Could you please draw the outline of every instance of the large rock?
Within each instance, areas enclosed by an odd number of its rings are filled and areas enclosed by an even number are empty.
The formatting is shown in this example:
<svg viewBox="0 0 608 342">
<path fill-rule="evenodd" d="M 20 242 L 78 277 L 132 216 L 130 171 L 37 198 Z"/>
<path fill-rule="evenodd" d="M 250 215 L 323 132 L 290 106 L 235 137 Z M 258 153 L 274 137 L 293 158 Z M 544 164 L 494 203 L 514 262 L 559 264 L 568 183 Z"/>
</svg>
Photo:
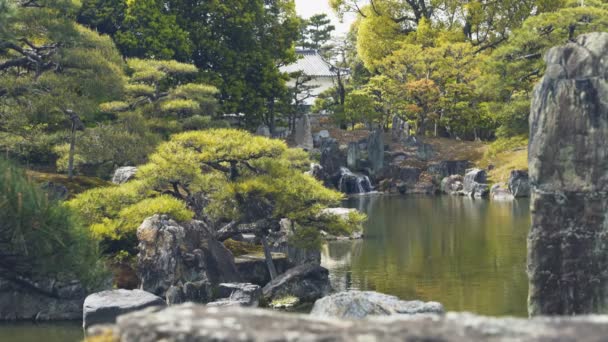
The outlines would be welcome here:
<svg viewBox="0 0 608 342">
<path fill-rule="evenodd" d="M 409 124 L 405 121 L 401 119 L 398 115 L 394 115 L 393 118 L 392 123 L 391 136 L 393 141 L 396 142 L 401 142 L 405 137 L 406 139 L 409 135 Z"/>
<path fill-rule="evenodd" d="M 335 318 L 360 319 L 370 316 L 401 315 L 432 314 L 444 314 L 445 310 L 441 304 L 436 302 L 408 301 L 401 300 L 397 297 L 371 291 L 346 291 L 322 298 L 316 301 L 310 315 L 316 318 L 330 317 Z"/>
<path fill-rule="evenodd" d="M 307 150 L 311 150 L 314 148 L 314 144 L 310 119 L 309 115 L 306 114 L 296 121 L 295 130 L 295 142 L 297 146 Z"/>
<path fill-rule="evenodd" d="M 460 313 L 449 313 L 444 316 L 415 316 L 411 317 L 393 316 L 375 317 L 362 320 L 334 319 L 318 319 L 309 315 L 280 313 L 267 310 L 234 307 L 222 309 L 191 304 L 191 303 L 162 309 L 148 309 L 119 317 L 115 326 L 108 329 L 94 329 L 98 333 L 122 342 L 189 341 L 210 341 L 221 342 L 244 341 L 273 341 L 277 342 L 298 341 L 333 341 L 337 342 L 366 341 L 398 342 L 407 341 L 467 342 L 544 341 L 603 341 L 608 335 L 608 316 L 521 319 L 515 318 L 493 318 Z"/>
<path fill-rule="evenodd" d="M 271 137 L 271 133 L 269 128 L 267 125 L 261 124 L 263 125 L 258 126 L 255 133 L 256 135 L 269 138 Z"/>
<path fill-rule="evenodd" d="M 522 197 L 530 197 L 530 184 L 529 175 L 527 171 L 515 170 L 511 172 L 508 182 L 508 188 L 512 195 L 517 198 Z"/>
<path fill-rule="evenodd" d="M 135 178 L 137 171 L 137 167 L 127 166 L 125 167 L 121 167 L 116 170 L 115 171 L 113 176 L 112 181 L 115 184 L 123 184 Z"/>
<path fill-rule="evenodd" d="M 83 318 L 83 327 L 86 328 L 96 324 L 105 324 L 114 323 L 117 317 L 124 314 L 153 306 L 158 306 L 162 307 L 166 305 L 165 301 L 161 298 L 150 293 L 140 290 L 128 290 L 121 289 L 105 291 L 89 295 L 84 302 L 82 320 Z"/>
<path fill-rule="evenodd" d="M 304 248 L 293 245 L 293 232 L 292 225 L 293 221 L 285 218 L 279 222 L 280 229 L 278 231 L 274 231 L 269 235 L 268 240 L 271 252 L 276 253 L 281 253 L 286 256 L 290 265 L 295 266 L 311 263 L 320 264 L 321 260 L 321 254 L 319 249 L 315 248 Z"/>
<path fill-rule="evenodd" d="M 359 162 L 361 158 L 361 154 L 358 142 L 352 142 L 348 144 L 347 155 L 347 167 L 354 170 L 357 170 L 359 166 Z"/>
<path fill-rule="evenodd" d="M 60 282 L 48 280 L 40 281 L 34 281 L 24 280 L 25 283 L 29 283 L 34 286 L 27 286 L 0 279 L 0 321 L 17 321 L 21 320 L 36 321 L 79 320 L 82 318 L 82 307 L 86 294 L 85 290 L 78 281 L 67 282 Z"/>
<path fill-rule="evenodd" d="M 326 140 L 321 147 L 321 153 L 320 164 L 322 167 L 324 172 L 327 176 L 327 179 L 325 181 L 326 185 L 329 185 L 331 181 L 335 176 L 339 174 L 341 167 L 344 167 L 346 164 L 346 157 L 340 149 L 338 141 L 331 138 Z"/>
<path fill-rule="evenodd" d="M 440 181 L 446 177 L 454 175 L 459 175 L 464 176 L 471 163 L 465 160 L 450 160 L 446 161 L 443 161 L 429 165 L 427 172 L 437 181 Z"/>
<path fill-rule="evenodd" d="M 291 269 L 276 278 L 263 288 L 263 296 L 266 301 L 269 302 L 291 296 L 299 298 L 301 302 L 313 302 L 318 299 L 323 297 L 330 293 L 331 289 L 328 270 L 315 263 L 310 263 L 298 266 Z"/>
<path fill-rule="evenodd" d="M 464 178 L 460 175 L 452 175 L 444 178 L 441 182 L 441 186 L 440 186 L 442 193 L 454 195 L 460 193 L 463 189 L 463 184 Z"/>
<path fill-rule="evenodd" d="M 137 263 L 137 271 L 142 283 L 142 289 L 163 297 L 172 286 L 181 288 L 186 300 L 202 302 L 209 300 L 210 287 L 225 282 L 239 282 L 240 278 L 234 262 L 234 257 L 221 243 L 213 239 L 213 235 L 203 222 L 197 221 L 179 224 L 165 216 L 157 215 L 145 220 L 136 232 L 139 240 L 139 251 Z"/>
<path fill-rule="evenodd" d="M 490 193 L 490 189 L 487 183 L 487 175 L 485 170 L 477 169 L 468 170 L 464 178 L 463 185 L 463 193 L 467 196 L 478 198 L 483 198 L 488 197 Z"/>
<path fill-rule="evenodd" d="M 383 137 L 383 133 L 382 129 L 375 129 L 370 135 L 368 141 L 367 150 L 368 148 L 368 159 L 371 167 L 371 171 L 373 175 L 378 174 L 384 167 L 384 153 L 385 149 Z"/>
<path fill-rule="evenodd" d="M 324 141 L 330 138 L 331 137 L 329 131 L 325 130 L 322 130 L 315 134 L 313 134 L 313 139 L 314 147 L 317 148 L 321 147 L 323 145 Z"/>
<path fill-rule="evenodd" d="M 241 279 L 243 282 L 252 283 L 261 286 L 268 284 L 271 280 L 271 278 L 265 259 L 263 255 L 243 255 L 235 258 L 235 263 Z M 293 266 L 289 261 L 286 254 L 282 253 L 272 253 L 273 261 L 278 274 L 282 274 L 288 269 Z"/>
<path fill-rule="evenodd" d="M 576 314 L 608 312 L 608 236 L 607 232 L 608 212 L 608 99 L 608 33 L 593 33 L 581 36 L 574 42 L 550 50 L 546 56 L 547 70 L 544 77 L 535 89 L 531 108 L 530 123 L 529 170 L 532 189 L 532 226 L 528 239 L 529 311 L 531 315 Z"/>
<path fill-rule="evenodd" d="M 207 305 L 224 306 L 232 306 L 236 305 L 239 306 L 258 307 L 262 294 L 262 288 L 258 285 L 247 283 L 224 283 L 219 285 L 217 292 L 217 296 L 221 298 Z"/>
</svg>

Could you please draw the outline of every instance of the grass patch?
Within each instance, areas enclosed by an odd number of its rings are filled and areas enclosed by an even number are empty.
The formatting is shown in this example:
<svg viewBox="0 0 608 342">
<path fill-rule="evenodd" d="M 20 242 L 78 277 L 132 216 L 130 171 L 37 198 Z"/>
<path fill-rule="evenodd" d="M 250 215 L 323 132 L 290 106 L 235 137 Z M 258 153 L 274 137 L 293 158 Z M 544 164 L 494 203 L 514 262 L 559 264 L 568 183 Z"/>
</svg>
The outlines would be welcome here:
<svg viewBox="0 0 608 342">
<path fill-rule="evenodd" d="M 528 170 L 528 138 L 523 136 L 519 136 L 506 139 L 500 139 L 489 145 L 488 149 L 483 158 L 477 165 L 488 170 L 492 165 L 492 170 L 488 171 L 489 182 L 493 184 L 508 181 L 511 171 L 516 170 Z"/>
<path fill-rule="evenodd" d="M 52 173 L 47 173 L 29 170 L 25 172 L 32 180 L 38 183 L 43 183 L 52 182 L 52 183 L 64 185 L 69 191 L 70 198 L 78 194 L 94 188 L 103 187 L 112 185 L 112 183 L 95 177 L 76 176 L 70 181 L 67 175 Z"/>
<path fill-rule="evenodd" d="M 237 257 L 244 255 L 251 255 L 249 254 L 258 255 L 264 255 L 263 246 L 234 240 L 233 239 L 229 239 L 225 241 L 224 240 L 224 244 L 227 249 L 231 251 L 234 256 Z"/>
</svg>

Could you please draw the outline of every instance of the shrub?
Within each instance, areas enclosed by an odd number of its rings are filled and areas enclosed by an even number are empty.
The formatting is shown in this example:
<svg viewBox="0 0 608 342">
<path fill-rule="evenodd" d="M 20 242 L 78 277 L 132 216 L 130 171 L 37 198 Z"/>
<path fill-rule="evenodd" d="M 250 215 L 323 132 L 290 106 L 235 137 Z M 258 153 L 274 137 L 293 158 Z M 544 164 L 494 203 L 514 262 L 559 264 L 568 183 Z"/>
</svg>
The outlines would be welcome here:
<svg viewBox="0 0 608 342">
<path fill-rule="evenodd" d="M 28 180 L 23 170 L 1 158 L 0 160 L 0 276 L 8 279 L 49 277 L 54 279 L 77 278 L 90 287 L 95 287 L 103 274 L 103 270 L 97 247 L 85 226 L 67 206 L 49 199 L 48 195 L 41 190 L 38 185 Z"/>
</svg>

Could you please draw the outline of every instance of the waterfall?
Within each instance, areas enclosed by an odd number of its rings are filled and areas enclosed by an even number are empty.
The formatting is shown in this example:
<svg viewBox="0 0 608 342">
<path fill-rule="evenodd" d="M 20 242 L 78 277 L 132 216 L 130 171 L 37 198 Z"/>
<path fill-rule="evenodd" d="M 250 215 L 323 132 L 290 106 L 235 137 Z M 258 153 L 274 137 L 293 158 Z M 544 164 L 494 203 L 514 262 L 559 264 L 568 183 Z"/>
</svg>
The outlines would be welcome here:
<svg viewBox="0 0 608 342">
<path fill-rule="evenodd" d="M 357 174 L 354 173 L 347 168 L 341 166 L 340 171 L 340 177 L 338 185 L 338 189 L 342 192 L 348 194 L 358 194 L 371 192 L 373 188 L 372 187 L 371 182 L 368 176 Z"/>
</svg>

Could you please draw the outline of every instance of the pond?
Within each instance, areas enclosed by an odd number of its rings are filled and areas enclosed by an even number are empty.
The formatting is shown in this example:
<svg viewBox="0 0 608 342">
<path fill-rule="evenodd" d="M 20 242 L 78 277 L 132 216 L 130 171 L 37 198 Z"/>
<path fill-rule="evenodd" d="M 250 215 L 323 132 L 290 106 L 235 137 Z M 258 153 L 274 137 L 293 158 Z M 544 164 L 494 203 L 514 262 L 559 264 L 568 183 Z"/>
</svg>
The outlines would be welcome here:
<svg viewBox="0 0 608 342">
<path fill-rule="evenodd" d="M 331 242 L 322 249 L 323 265 L 330 270 L 332 284 L 336 290 L 355 289 L 376 291 L 397 296 L 405 300 L 439 301 L 450 311 L 466 311 L 484 315 L 499 316 L 527 316 L 526 238 L 530 225 L 529 199 L 506 202 L 489 201 L 450 196 L 391 196 L 369 195 L 352 198 L 345 202 L 347 207 L 359 209 L 368 215 L 368 221 L 365 226 L 365 239 L 360 241 Z"/>
<path fill-rule="evenodd" d="M 84 335 L 81 322 L 61 322 L 63 323 L 37 324 L 30 323 L 6 324 L 0 323 L 0 341 L 13 342 L 30 342 L 34 341 L 53 342 L 75 342 L 84 340 Z"/>
</svg>

